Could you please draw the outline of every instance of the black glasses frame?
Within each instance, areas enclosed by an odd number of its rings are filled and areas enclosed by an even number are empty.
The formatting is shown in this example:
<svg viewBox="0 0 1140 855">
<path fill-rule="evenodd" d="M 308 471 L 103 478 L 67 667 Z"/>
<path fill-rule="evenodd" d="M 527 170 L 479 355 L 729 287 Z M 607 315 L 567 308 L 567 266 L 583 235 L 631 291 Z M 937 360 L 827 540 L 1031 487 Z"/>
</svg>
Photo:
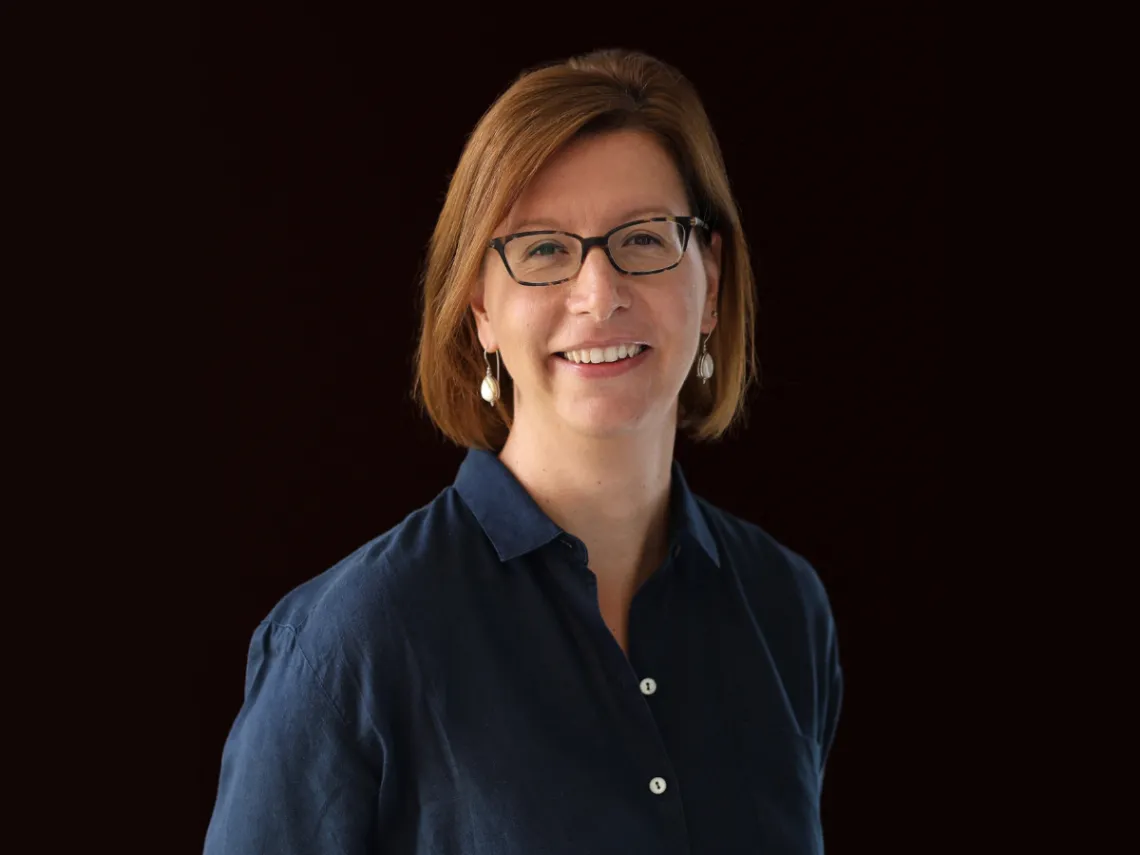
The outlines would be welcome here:
<svg viewBox="0 0 1140 855">
<path fill-rule="evenodd" d="M 697 227 L 708 229 L 708 224 L 696 216 L 675 216 L 669 215 L 631 221 L 617 226 L 601 236 L 585 237 L 570 232 L 555 230 L 538 230 L 515 233 L 501 237 L 492 238 L 488 243 L 488 248 L 496 250 L 509 274 L 518 283 L 525 286 L 537 287 L 561 284 L 575 277 L 584 264 L 587 254 L 593 247 L 598 246 L 602 248 L 611 264 L 620 274 L 637 276 L 657 274 L 675 268 L 683 259 L 693 229 Z M 512 239 L 538 235 L 565 235 L 576 239 L 582 244 L 582 254 L 578 267 L 572 276 L 546 282 L 531 282 L 519 280 L 512 270 L 505 254 L 505 245 Z M 682 256 L 672 265 L 652 271 L 626 271 L 615 260 L 609 249 L 608 241 L 615 233 L 633 226 L 652 222 L 672 222 L 681 225 L 683 230 Z"/>
</svg>

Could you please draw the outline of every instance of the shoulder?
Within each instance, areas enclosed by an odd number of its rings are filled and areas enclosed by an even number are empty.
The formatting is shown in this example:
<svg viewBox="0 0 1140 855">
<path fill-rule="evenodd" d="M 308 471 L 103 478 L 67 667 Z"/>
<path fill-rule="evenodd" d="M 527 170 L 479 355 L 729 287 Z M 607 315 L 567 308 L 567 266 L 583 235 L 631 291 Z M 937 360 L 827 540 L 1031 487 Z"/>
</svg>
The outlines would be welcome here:
<svg viewBox="0 0 1140 855">
<path fill-rule="evenodd" d="M 378 656 L 389 662 L 404 653 L 405 629 L 440 587 L 439 572 L 456 567 L 455 560 L 480 532 L 453 488 L 447 487 L 428 504 L 413 511 L 393 527 L 366 542 L 282 596 L 262 619 L 257 632 L 288 638 L 323 680 L 335 681 L 344 667 L 353 670 L 371 667 Z"/>
<path fill-rule="evenodd" d="M 785 609 L 791 604 L 796 604 L 810 623 L 821 624 L 830 631 L 832 616 L 830 600 L 825 586 L 815 567 L 806 557 L 785 545 L 759 525 L 741 518 L 697 497 L 697 504 L 713 532 L 721 553 L 721 563 L 738 576 L 743 586 L 760 601 L 776 604 Z"/>
</svg>

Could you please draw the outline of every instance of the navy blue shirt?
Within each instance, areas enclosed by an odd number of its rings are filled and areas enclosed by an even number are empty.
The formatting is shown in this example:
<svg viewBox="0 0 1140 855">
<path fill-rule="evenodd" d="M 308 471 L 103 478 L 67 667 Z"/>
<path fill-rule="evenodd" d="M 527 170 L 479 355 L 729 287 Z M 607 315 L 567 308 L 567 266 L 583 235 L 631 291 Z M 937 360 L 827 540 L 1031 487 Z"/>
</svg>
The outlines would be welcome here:
<svg viewBox="0 0 1140 855">
<path fill-rule="evenodd" d="M 282 598 L 251 636 L 243 702 L 222 751 L 219 789 L 205 844 L 206 855 L 364 855 L 631 855 L 785 855 L 823 852 L 819 808 L 824 765 L 835 734 L 843 686 L 834 623 L 824 588 L 812 566 L 754 525 L 719 510 L 690 493 L 677 463 L 672 469 L 668 557 L 636 592 L 628 619 L 628 658 L 603 620 L 585 545 L 549 519 L 495 454 L 470 450 L 452 485 L 401 523 Z"/>
</svg>

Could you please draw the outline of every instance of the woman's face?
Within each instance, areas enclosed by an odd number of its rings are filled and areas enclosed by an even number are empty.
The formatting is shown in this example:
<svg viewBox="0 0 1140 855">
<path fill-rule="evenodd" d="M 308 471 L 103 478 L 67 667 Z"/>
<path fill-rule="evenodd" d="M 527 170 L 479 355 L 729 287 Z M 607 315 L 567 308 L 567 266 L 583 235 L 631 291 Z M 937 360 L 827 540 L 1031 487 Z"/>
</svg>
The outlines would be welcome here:
<svg viewBox="0 0 1140 855">
<path fill-rule="evenodd" d="M 713 331 L 720 262 L 720 236 L 715 235 L 707 248 L 695 229 L 680 263 L 670 271 L 640 276 L 620 274 L 610 263 L 602 247 L 592 247 L 575 278 L 553 286 L 522 286 L 512 279 L 497 252 L 489 249 L 472 301 L 482 345 L 488 352 L 498 351 L 514 382 L 514 429 L 533 425 L 597 436 L 660 428 L 674 431 L 679 391 L 693 368 L 701 334 Z M 618 131 L 575 141 L 546 164 L 495 231 L 495 236 L 540 229 L 562 230 L 586 237 L 603 235 L 624 222 L 661 215 L 690 215 L 682 180 L 669 155 L 652 136 L 636 131 Z M 598 363 L 615 355 L 608 347 L 641 346 L 636 356 Z M 550 255 L 557 246 L 535 247 L 527 252 Z M 584 351 L 591 351 L 591 363 L 572 361 Z M 652 237 L 632 238 L 629 245 L 652 243 Z"/>
</svg>

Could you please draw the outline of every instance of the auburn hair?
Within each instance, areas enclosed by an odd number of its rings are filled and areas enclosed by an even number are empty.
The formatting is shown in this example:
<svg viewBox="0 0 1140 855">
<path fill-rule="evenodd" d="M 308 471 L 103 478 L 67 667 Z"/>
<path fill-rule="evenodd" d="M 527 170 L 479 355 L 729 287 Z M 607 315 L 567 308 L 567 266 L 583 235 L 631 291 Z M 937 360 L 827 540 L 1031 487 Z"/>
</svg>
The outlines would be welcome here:
<svg viewBox="0 0 1140 855">
<path fill-rule="evenodd" d="M 492 408 L 479 395 L 485 366 L 470 301 L 473 286 L 481 273 L 493 231 L 547 161 L 570 142 L 588 135 L 630 129 L 652 134 L 671 156 L 681 176 L 691 210 L 722 236 L 717 328 L 707 343 L 715 362 L 715 375 L 704 385 L 692 372 L 680 392 L 678 426 L 695 439 L 719 438 L 743 413 L 745 392 L 758 373 L 754 348 L 755 310 L 754 279 L 738 208 L 731 192 L 719 145 L 695 88 L 676 68 L 641 52 L 609 48 L 525 71 L 485 112 L 470 135 L 452 178 L 429 245 L 422 277 L 422 311 L 413 394 L 442 433 L 461 446 L 497 450 L 504 444 L 511 423 L 513 390 L 505 374 L 500 402 Z M 693 238 L 708 240 L 698 228 Z"/>
</svg>

